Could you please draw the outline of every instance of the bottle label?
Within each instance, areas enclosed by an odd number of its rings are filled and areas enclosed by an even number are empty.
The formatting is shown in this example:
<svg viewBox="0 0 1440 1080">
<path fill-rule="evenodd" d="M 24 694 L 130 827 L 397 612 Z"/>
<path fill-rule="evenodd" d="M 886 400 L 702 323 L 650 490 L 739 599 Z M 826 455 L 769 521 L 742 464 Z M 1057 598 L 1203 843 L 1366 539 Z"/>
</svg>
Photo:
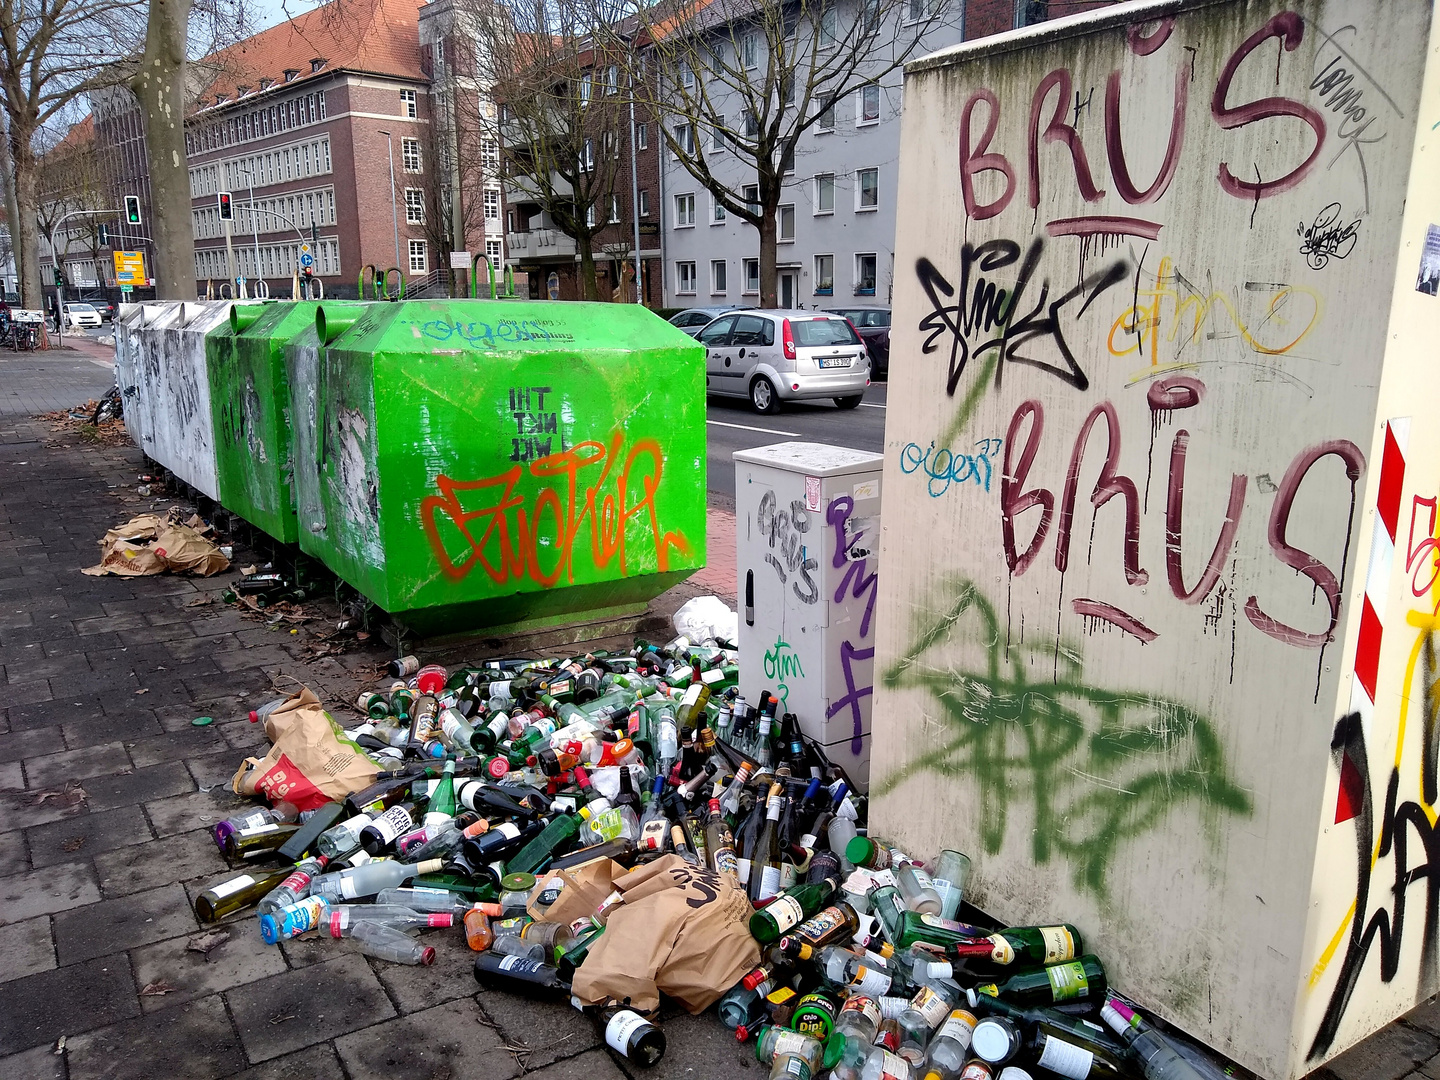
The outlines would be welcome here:
<svg viewBox="0 0 1440 1080">
<path fill-rule="evenodd" d="M 1053 1000 L 1057 1003 L 1068 1000 L 1083 998 L 1089 995 L 1088 981 L 1082 962 L 1075 961 L 1046 968 L 1046 974 L 1052 990 Z"/>
<path fill-rule="evenodd" d="M 311 876 L 307 871 L 297 869 L 286 878 L 278 888 L 287 889 L 298 893 L 310 882 Z"/>
<path fill-rule="evenodd" d="M 938 929 L 964 934 L 968 928 L 965 924 L 952 920 L 943 919 L 937 916 L 922 914 L 919 919 L 926 925 Z"/>
<path fill-rule="evenodd" d="M 888 1050 L 880 1050 L 881 1058 L 879 1072 L 874 1074 L 869 1068 L 871 1061 L 866 1061 L 867 1073 L 877 1076 L 877 1080 L 909 1080 L 914 1071 L 909 1062 Z"/>
<path fill-rule="evenodd" d="M 630 1039 L 634 1033 L 650 1025 L 644 1017 L 630 1010 L 619 1010 L 607 1023 L 605 1031 L 605 1041 L 613 1050 L 626 1057 Z"/>
<path fill-rule="evenodd" d="M 297 902 L 284 910 L 284 931 L 286 936 L 296 936 L 316 928 L 319 924 L 322 917 L 327 913 L 329 906 L 324 900 L 318 897 L 310 897 Z"/>
<path fill-rule="evenodd" d="M 989 1065 L 981 1061 L 972 1061 L 964 1066 L 956 1080 L 994 1080 L 994 1072 Z"/>
<path fill-rule="evenodd" d="M 719 847 L 713 854 L 713 859 L 715 870 L 720 873 L 726 873 L 738 876 L 738 859 L 732 848 L 726 847 Z"/>
<path fill-rule="evenodd" d="M 910 868 L 916 883 L 920 889 L 934 889 L 934 881 L 928 873 L 922 867 L 915 863 L 911 863 Z"/>
<path fill-rule="evenodd" d="M 396 839 L 400 834 L 413 828 L 414 822 L 405 806 L 397 806 L 388 810 L 380 817 L 371 823 L 371 827 L 380 833 L 384 844 L 387 845 Z"/>
<path fill-rule="evenodd" d="M 726 676 L 725 670 L 721 666 L 702 671 L 701 678 L 702 683 L 706 685 L 712 686 L 724 680 Z"/>
<path fill-rule="evenodd" d="M 246 874 L 234 878 L 216 885 L 210 891 L 216 899 L 222 899 L 246 888 L 255 883 L 257 879 L 253 876 Z"/>
<path fill-rule="evenodd" d="M 945 1021 L 950 1012 L 950 1003 L 931 987 L 925 986 L 920 989 L 910 1003 L 924 1018 L 927 1025 L 932 1031 Z"/>
<path fill-rule="evenodd" d="M 760 893 L 760 899 L 766 899 L 777 896 L 781 890 L 781 872 L 778 866 L 770 864 L 764 866 L 762 870 Z"/>
<path fill-rule="evenodd" d="M 1088 1080 L 1095 1060 L 1093 1052 L 1063 1041 L 1053 1036 L 1048 1036 L 1036 1062 L 1041 1066 L 1071 1080 Z"/>
<path fill-rule="evenodd" d="M 783 891 L 793 888 L 798 882 L 798 869 L 794 863 L 788 862 L 782 862 L 780 865 L 780 890 Z"/>
<path fill-rule="evenodd" d="M 518 956 L 506 956 L 498 965 L 499 969 L 503 971 L 521 975 L 540 971 L 544 966 L 540 961 Z"/>
<path fill-rule="evenodd" d="M 744 858 L 737 858 L 737 876 L 739 883 L 743 886 L 747 884 L 749 879 L 751 868 L 751 860 Z"/>
<path fill-rule="evenodd" d="M 329 930 L 332 938 L 340 938 L 344 936 L 343 932 L 350 924 L 350 915 L 348 911 L 341 909 L 332 910 L 330 917 Z"/>
<path fill-rule="evenodd" d="M 960 1043 L 960 1053 L 962 1057 L 968 1053 L 977 1021 L 976 1017 L 967 1011 L 958 1009 L 951 1012 L 937 1034 L 936 1038 L 950 1038 Z"/>
<path fill-rule="evenodd" d="M 1073 935 L 1063 926 L 1039 927 L 1046 951 L 1044 963 L 1050 964 L 1074 959 L 1077 951 Z"/>
<path fill-rule="evenodd" d="M 803 906 L 794 897 L 783 895 L 776 898 L 765 910 L 775 922 L 779 933 L 784 933 L 801 922 L 804 916 Z"/>
<path fill-rule="evenodd" d="M 881 996 L 877 1002 L 883 1019 L 892 1020 L 897 1020 L 909 1006 L 908 999 L 898 996 Z"/>
<path fill-rule="evenodd" d="M 271 821 L 267 821 L 262 824 L 248 825 L 236 831 L 237 839 L 262 835 L 279 831 L 279 825 Z"/>
<path fill-rule="evenodd" d="M 869 997 L 857 993 L 850 996 L 842 1008 L 841 1013 L 842 1018 L 847 1014 L 853 1017 L 863 1018 L 863 1022 L 866 1027 L 877 1027 L 882 1018 L 880 1009 L 876 1002 Z"/>
<path fill-rule="evenodd" d="M 812 1080 L 813 1073 L 809 1061 L 797 1054 L 788 1057 L 785 1062 L 784 1075 L 799 1080 Z"/>
<path fill-rule="evenodd" d="M 772 1059 L 777 1059 L 786 1055 L 804 1055 L 808 1052 L 807 1048 L 813 1041 L 812 1037 L 799 1032 L 785 1029 L 772 1029 L 774 1036 L 774 1040 L 772 1044 Z"/>
<path fill-rule="evenodd" d="M 1014 962 L 1015 952 L 1009 941 L 999 934 L 989 936 L 992 947 L 991 959 L 994 963 L 1008 965 Z"/>
<path fill-rule="evenodd" d="M 847 922 L 846 916 L 841 908 L 833 906 L 821 911 L 800 925 L 796 930 L 794 936 L 808 943 L 813 944 L 823 939 L 825 935 Z"/>
<path fill-rule="evenodd" d="M 857 967 L 850 984 L 852 988 L 864 995 L 871 996 L 877 996 L 884 995 L 891 987 L 892 979 L 886 972 L 861 965 Z"/>
</svg>

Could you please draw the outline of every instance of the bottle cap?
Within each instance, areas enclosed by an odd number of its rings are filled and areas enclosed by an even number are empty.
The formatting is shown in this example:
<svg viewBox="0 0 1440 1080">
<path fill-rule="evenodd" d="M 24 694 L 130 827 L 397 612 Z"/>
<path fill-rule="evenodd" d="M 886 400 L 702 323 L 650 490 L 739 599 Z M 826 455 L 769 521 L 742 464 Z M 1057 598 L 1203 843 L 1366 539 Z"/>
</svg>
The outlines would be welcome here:
<svg viewBox="0 0 1440 1080">
<path fill-rule="evenodd" d="M 280 927 L 279 923 L 272 914 L 263 914 L 259 916 L 262 939 L 267 944 L 276 944 L 280 936 Z"/>
<path fill-rule="evenodd" d="M 977 1024 L 973 1033 L 970 1050 L 974 1055 L 990 1063 L 1001 1063 L 1012 1055 L 1016 1048 L 1016 1038 L 1013 1026 L 996 1017 L 988 1017 Z"/>
<path fill-rule="evenodd" d="M 853 864 L 861 864 L 870 858 L 876 846 L 874 842 L 867 837 L 855 836 L 848 841 L 845 850 L 845 859 Z"/>
<path fill-rule="evenodd" d="M 501 881 L 501 888 L 508 892 L 530 891 L 536 884 L 535 876 L 531 873 L 515 872 L 504 876 Z"/>
<path fill-rule="evenodd" d="M 435 948 L 427 946 L 421 951 L 420 961 L 422 965 L 429 965 L 433 964 L 435 957 Z"/>
</svg>

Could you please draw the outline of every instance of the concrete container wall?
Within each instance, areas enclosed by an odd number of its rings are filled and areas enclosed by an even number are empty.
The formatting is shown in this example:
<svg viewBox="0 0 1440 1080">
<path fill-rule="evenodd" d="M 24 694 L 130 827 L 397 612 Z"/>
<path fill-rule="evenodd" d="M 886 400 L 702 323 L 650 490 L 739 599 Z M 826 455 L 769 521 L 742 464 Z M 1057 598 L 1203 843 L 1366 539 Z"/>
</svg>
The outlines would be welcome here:
<svg viewBox="0 0 1440 1080">
<path fill-rule="evenodd" d="M 205 351 L 205 336 L 212 330 L 225 325 L 229 317 L 230 301 L 141 303 L 122 313 L 116 328 L 116 376 L 124 397 L 127 427 L 145 454 L 212 499 L 218 499 L 214 426 Z"/>
<path fill-rule="evenodd" d="M 1074 921 L 1127 993 L 1267 1077 L 1299 1077 L 1436 990 L 1440 865 L 1434 822 L 1440 737 L 1433 697 L 1440 447 L 1427 422 L 1440 385 L 1433 358 L 1440 331 L 1440 137 L 1431 3 L 1254 2 L 1129 5 L 961 47 L 915 63 L 907 74 L 900 172 L 897 272 L 881 555 L 872 773 L 875 830 L 920 853 L 957 846 L 976 860 L 972 901 L 1013 923 Z"/>
</svg>

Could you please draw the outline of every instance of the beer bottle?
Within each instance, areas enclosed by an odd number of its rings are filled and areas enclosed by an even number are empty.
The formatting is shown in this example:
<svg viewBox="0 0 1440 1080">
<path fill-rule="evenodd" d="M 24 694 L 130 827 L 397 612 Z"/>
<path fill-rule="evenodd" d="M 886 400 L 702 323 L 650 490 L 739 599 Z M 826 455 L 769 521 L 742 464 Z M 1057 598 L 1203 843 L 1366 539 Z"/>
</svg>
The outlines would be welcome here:
<svg viewBox="0 0 1440 1080">
<path fill-rule="evenodd" d="M 780 953 L 790 959 L 808 960 L 823 947 L 850 938 L 859 927 L 859 916 L 849 903 L 839 902 L 820 911 L 780 938 L 777 944 Z"/>
</svg>

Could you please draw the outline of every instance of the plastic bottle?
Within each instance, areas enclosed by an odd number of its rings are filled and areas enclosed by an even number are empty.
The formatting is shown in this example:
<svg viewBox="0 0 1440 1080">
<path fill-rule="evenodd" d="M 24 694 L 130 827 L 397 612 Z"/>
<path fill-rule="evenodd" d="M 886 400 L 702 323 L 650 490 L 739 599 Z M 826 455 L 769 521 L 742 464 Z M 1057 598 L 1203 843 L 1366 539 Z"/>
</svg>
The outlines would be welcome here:
<svg viewBox="0 0 1440 1080">
<path fill-rule="evenodd" d="M 296 865 L 288 877 L 258 902 L 257 909 L 258 914 L 268 914 L 294 903 L 305 896 L 308 892 L 311 880 L 323 870 L 327 862 L 325 856 L 317 856 L 304 860 Z"/>
<path fill-rule="evenodd" d="M 442 860 L 432 860 L 410 864 L 387 859 L 315 877 L 311 883 L 311 894 L 332 901 L 350 900 L 373 895 L 384 889 L 398 886 L 412 877 L 439 872 L 443 867 Z"/>
<path fill-rule="evenodd" d="M 273 913 L 260 915 L 259 920 L 262 939 L 268 944 L 274 944 L 281 940 L 318 928 L 328 916 L 329 904 L 322 897 L 311 895 Z"/>
<path fill-rule="evenodd" d="M 495 940 L 490 923 L 490 916 L 479 905 L 466 911 L 464 917 L 464 925 L 468 947 L 477 952 L 483 952 L 489 949 Z"/>
<path fill-rule="evenodd" d="M 261 723 L 267 720 L 270 715 L 290 700 L 288 696 L 267 702 L 256 709 L 249 712 L 248 716 L 250 723 Z"/>
<path fill-rule="evenodd" d="M 351 935 L 359 945 L 360 950 L 363 954 L 392 962 L 410 965 L 428 965 L 434 962 L 435 952 L 433 947 L 421 945 L 403 931 L 384 922 L 365 920 L 354 925 Z"/>
</svg>

